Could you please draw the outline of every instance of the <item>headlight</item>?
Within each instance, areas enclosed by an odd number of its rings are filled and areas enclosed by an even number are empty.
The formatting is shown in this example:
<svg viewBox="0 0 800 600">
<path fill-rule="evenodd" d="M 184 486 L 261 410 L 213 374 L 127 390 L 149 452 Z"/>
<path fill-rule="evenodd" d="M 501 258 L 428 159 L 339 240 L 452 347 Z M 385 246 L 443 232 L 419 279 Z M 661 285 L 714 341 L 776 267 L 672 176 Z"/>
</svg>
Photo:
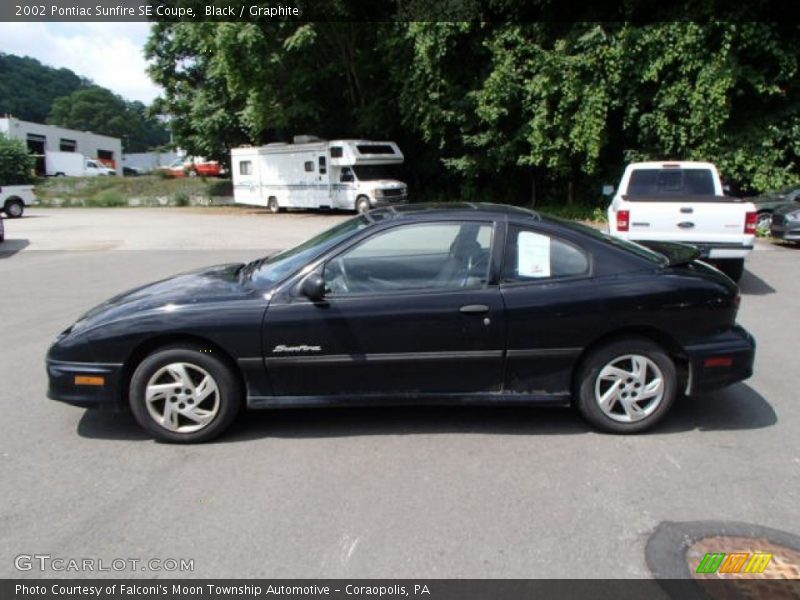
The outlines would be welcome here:
<svg viewBox="0 0 800 600">
<path fill-rule="evenodd" d="M 374 193 L 375 198 L 379 198 L 383 197 L 383 190 L 381 189 L 376 189 L 375 188 Z"/>
<path fill-rule="evenodd" d="M 786 218 L 790 220 L 800 220 L 800 210 L 795 210 L 795 211 L 788 213 L 787 212 Z"/>
</svg>

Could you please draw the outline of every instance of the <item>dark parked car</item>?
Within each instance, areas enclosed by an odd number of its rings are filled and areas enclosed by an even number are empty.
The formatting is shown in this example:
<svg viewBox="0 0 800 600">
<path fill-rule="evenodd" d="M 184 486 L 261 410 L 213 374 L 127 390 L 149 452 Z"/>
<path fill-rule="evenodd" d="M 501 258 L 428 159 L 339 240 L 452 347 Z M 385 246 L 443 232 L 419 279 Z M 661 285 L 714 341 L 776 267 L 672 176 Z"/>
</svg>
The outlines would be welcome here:
<svg viewBox="0 0 800 600">
<path fill-rule="evenodd" d="M 4 229 L 4 225 L 2 216 L 0 216 L 0 243 L 3 243 L 4 241 L 5 234 Z"/>
<path fill-rule="evenodd" d="M 772 237 L 787 241 L 800 242 L 800 203 L 793 203 L 784 205 L 776 209 L 772 217 L 770 230 Z"/>
<path fill-rule="evenodd" d="M 231 424 L 241 407 L 264 408 L 423 403 L 448 404 L 574 404 L 593 425 L 608 432 L 641 432 L 661 420 L 679 394 L 693 395 L 750 377 L 754 358 L 754 339 L 735 323 L 739 302 L 738 287 L 722 273 L 698 260 L 695 248 L 678 244 L 657 244 L 658 252 L 601 233 L 589 228 L 511 206 L 456 204 L 412 205 L 374 210 L 341 223 L 297 247 L 252 263 L 223 265 L 181 275 L 122 294 L 93 309 L 57 337 L 48 354 L 49 397 L 80 406 L 116 409 L 129 404 L 139 423 L 158 439 L 181 442 L 202 441 L 216 436 Z"/>
<path fill-rule="evenodd" d="M 758 218 L 757 225 L 758 229 L 770 229 L 773 215 L 778 208 L 783 209 L 787 207 L 800 208 L 800 187 L 788 187 L 778 191 L 769 193 L 750 199 L 756 207 L 758 214 Z"/>
</svg>

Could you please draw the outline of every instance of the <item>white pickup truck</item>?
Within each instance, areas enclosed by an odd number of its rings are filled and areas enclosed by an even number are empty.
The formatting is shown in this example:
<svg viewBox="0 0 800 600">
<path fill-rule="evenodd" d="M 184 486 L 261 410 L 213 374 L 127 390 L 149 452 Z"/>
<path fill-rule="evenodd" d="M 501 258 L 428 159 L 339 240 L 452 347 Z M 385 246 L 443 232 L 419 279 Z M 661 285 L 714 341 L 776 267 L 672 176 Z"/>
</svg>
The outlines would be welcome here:
<svg viewBox="0 0 800 600">
<path fill-rule="evenodd" d="M 37 203 L 33 185 L 16 185 L 8 186 L 2 185 L 0 188 L 0 209 L 10 218 L 18 218 L 23 215 L 25 207 L 33 205 Z"/>
<path fill-rule="evenodd" d="M 735 281 L 739 280 L 743 272 L 745 257 L 753 250 L 757 221 L 757 211 L 752 203 L 724 195 L 722 183 L 716 167 L 711 162 L 641 162 L 628 165 L 608 210 L 609 231 L 611 235 L 628 240 L 640 242 L 679 242 L 693 245 L 699 249 L 702 258 L 714 264 Z"/>
</svg>

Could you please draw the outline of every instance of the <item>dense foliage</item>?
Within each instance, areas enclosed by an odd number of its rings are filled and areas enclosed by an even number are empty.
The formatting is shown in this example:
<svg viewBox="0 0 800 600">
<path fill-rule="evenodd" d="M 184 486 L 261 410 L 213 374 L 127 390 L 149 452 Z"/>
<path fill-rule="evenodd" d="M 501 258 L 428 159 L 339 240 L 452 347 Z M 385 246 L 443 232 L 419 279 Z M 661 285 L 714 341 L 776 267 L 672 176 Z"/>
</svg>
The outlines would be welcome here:
<svg viewBox="0 0 800 600">
<path fill-rule="evenodd" d="M 566 23 L 562 22 L 431 22 L 340 23 L 156 23 L 147 46 L 152 78 L 166 90 L 154 107 L 172 118 L 175 142 L 190 152 L 225 159 L 229 148 L 240 144 L 290 140 L 294 134 L 311 133 L 327 137 L 367 137 L 396 139 L 407 156 L 407 175 L 413 188 L 443 195 L 519 202 L 597 200 L 601 183 L 615 183 L 626 161 L 637 159 L 702 159 L 716 162 L 735 190 L 755 192 L 800 181 L 800 27 L 761 22 Z"/>
<path fill-rule="evenodd" d="M 67 68 L 56 69 L 43 65 L 36 59 L 0 53 L 0 116 L 9 114 L 23 120 L 44 123 L 49 115 L 52 103 L 57 98 L 68 95 L 89 83 Z"/>
<path fill-rule="evenodd" d="M 169 133 L 162 123 L 148 114 L 146 106 L 140 102 L 127 102 L 107 89 L 96 85 L 65 68 L 57 69 L 43 65 L 35 59 L 0 53 L 0 116 L 8 114 L 20 119 L 40 123 L 49 123 L 121 138 L 123 142 L 123 149 L 128 152 L 140 152 L 169 143 Z"/>
<path fill-rule="evenodd" d="M 21 141 L 9 139 L 0 133 L 0 185 L 16 185 L 30 183 L 32 180 L 32 176 L 34 165 L 34 157 L 29 154 L 25 145 Z"/>
<path fill-rule="evenodd" d="M 74 129 L 93 132 L 122 139 L 123 150 L 127 152 L 143 152 L 153 147 L 166 144 L 169 140 L 169 135 L 163 125 L 154 118 L 148 115 L 145 105 L 140 102 L 127 102 L 107 89 L 99 86 L 91 86 L 77 90 L 68 96 L 59 98 L 54 101 L 48 123 Z"/>
</svg>

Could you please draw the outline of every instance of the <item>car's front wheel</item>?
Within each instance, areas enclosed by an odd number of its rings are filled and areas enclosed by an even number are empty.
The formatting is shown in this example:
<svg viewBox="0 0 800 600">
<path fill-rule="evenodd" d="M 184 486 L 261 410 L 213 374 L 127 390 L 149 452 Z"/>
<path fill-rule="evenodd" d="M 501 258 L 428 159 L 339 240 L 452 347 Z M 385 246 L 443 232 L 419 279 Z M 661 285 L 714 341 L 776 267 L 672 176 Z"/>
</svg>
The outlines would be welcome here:
<svg viewBox="0 0 800 600">
<path fill-rule="evenodd" d="M 614 433 L 636 433 L 650 428 L 663 418 L 673 403 L 677 389 L 677 373 L 673 360 L 656 344 L 643 338 L 626 338 L 608 344 L 596 350 L 586 358 L 579 371 L 577 382 L 577 406 L 585 418 L 599 429 Z"/>
<path fill-rule="evenodd" d="M 368 197 L 362 195 L 357 198 L 356 205 L 356 213 L 363 214 L 371 210 L 371 205 L 370 201 Z"/>
<path fill-rule="evenodd" d="M 129 389 L 129 402 L 133 413 L 138 422 L 157 439 L 169 442 L 192 443 L 207 441 L 219 435 L 230 426 L 242 406 L 242 389 L 238 379 L 225 360 L 215 355 L 215 350 L 190 346 L 172 346 L 155 351 L 143 360 L 134 372 Z"/>
</svg>

